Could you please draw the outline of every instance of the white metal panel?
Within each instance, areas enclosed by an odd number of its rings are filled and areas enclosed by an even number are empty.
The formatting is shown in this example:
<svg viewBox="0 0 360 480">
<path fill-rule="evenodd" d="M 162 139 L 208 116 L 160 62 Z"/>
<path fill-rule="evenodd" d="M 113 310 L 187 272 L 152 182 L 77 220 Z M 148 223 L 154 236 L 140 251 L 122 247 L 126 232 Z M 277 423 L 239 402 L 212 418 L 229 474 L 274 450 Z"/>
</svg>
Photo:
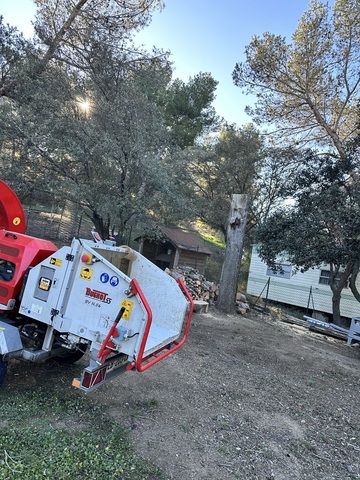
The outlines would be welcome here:
<svg viewBox="0 0 360 480">
<path fill-rule="evenodd" d="M 92 242 L 74 241 L 73 248 L 74 258 L 72 268 L 72 273 L 60 299 L 59 308 L 61 315 L 55 319 L 54 327 L 62 331 L 67 331 L 88 339 L 100 345 L 103 341 L 116 318 L 124 301 L 130 306 L 129 313 L 119 321 L 117 329 L 127 331 L 129 339 L 117 340 L 121 352 L 132 356 L 136 355 L 137 345 L 142 334 L 145 317 L 144 309 L 136 296 L 130 297 L 126 294 L 131 279 L 107 260 L 102 257 L 100 248 L 96 248 Z M 116 247 L 103 246 L 104 250 L 113 250 L 115 257 L 122 254 L 122 250 Z M 81 258 L 87 254 L 93 255 L 93 262 L 87 264 Z"/>
<path fill-rule="evenodd" d="M 19 312 L 26 316 L 50 325 L 52 321 L 52 310 L 57 308 L 58 298 L 64 286 L 64 281 L 66 284 L 69 273 L 69 262 L 66 258 L 71 252 L 71 247 L 67 246 L 57 251 L 38 265 L 32 268 L 29 273 L 23 294 L 20 307 Z M 43 266 L 54 270 L 54 274 L 49 292 L 46 301 L 36 297 L 36 292 L 39 287 L 39 282 L 41 278 L 41 271 Z"/>
<path fill-rule="evenodd" d="M 252 253 L 247 288 L 247 293 L 256 297 L 260 296 L 265 298 L 267 291 L 267 282 L 270 280 L 268 292 L 268 298 L 275 301 L 296 306 L 313 309 L 321 312 L 332 313 L 332 293 L 330 287 L 326 285 L 319 284 L 320 273 L 321 269 L 317 268 L 311 269 L 304 273 L 298 272 L 294 273 L 290 279 L 275 277 L 270 277 L 266 275 L 267 269 L 266 263 L 261 260 L 257 252 L 256 246 L 254 246 Z M 342 293 L 341 302 L 341 316 L 350 318 L 354 316 L 358 316 L 360 312 L 360 305 L 356 300 L 349 289 L 345 288 Z M 325 265 L 322 269 L 326 269 Z"/>
<path fill-rule="evenodd" d="M 119 351 L 133 357 L 137 357 L 143 336 L 147 318 L 146 310 L 139 296 L 128 294 L 131 280 L 136 279 L 152 312 L 153 320 L 144 354 L 145 356 L 175 340 L 180 334 L 188 307 L 187 300 L 174 279 L 137 252 L 131 251 L 130 265 L 126 274 L 113 264 L 120 265 L 127 252 L 124 248 L 98 244 L 88 241 L 74 240 L 71 247 L 64 247 L 32 269 L 29 275 L 19 312 L 52 326 L 59 332 L 70 333 L 93 342 L 95 348 L 99 349 L 122 307 L 125 303 L 127 310 L 116 327 L 119 332 L 125 333 L 125 339 L 120 335 L 114 341 L 118 346 Z M 87 263 L 84 255 L 92 256 Z M 47 292 L 47 285 L 51 286 Z M 46 274 L 48 278 L 42 278 Z"/>
<path fill-rule="evenodd" d="M 162 344 L 169 343 L 179 337 L 186 314 L 188 306 L 187 300 L 174 279 L 144 257 L 137 253 L 136 257 L 131 264 L 131 277 L 136 278 L 150 305 L 153 315 L 153 325 L 150 331 L 148 342 L 145 348 L 145 353 L 147 354 L 154 349 L 154 337 L 160 339 L 159 334 L 163 337 Z"/>
</svg>

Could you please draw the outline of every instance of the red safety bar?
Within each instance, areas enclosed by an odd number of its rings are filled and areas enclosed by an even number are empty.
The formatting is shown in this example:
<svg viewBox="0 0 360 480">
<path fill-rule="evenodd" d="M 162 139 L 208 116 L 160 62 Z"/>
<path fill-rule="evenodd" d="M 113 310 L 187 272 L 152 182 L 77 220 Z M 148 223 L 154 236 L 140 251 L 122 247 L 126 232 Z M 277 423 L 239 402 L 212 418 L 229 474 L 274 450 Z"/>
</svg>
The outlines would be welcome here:
<svg viewBox="0 0 360 480">
<path fill-rule="evenodd" d="M 152 319 L 152 313 L 149 305 L 137 281 L 133 279 L 130 284 L 133 293 L 138 294 L 142 302 L 147 313 L 147 319 L 145 328 L 137 359 L 129 364 L 126 369 L 130 370 L 135 368 L 140 372 L 142 372 L 161 360 L 181 347 L 185 342 L 188 335 L 194 307 L 194 302 L 188 291 L 182 278 L 178 278 L 177 282 L 180 288 L 186 296 L 189 302 L 189 311 L 184 330 L 183 335 L 180 341 L 174 341 L 160 348 L 146 357 L 143 357 L 145 347 L 151 327 Z"/>
</svg>

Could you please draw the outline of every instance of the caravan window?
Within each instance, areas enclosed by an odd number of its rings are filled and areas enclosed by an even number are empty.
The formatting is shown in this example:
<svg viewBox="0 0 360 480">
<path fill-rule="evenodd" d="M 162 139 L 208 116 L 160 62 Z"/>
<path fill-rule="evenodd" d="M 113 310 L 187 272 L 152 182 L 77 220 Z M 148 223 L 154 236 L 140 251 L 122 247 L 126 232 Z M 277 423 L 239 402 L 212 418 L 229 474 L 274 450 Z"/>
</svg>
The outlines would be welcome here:
<svg viewBox="0 0 360 480">
<path fill-rule="evenodd" d="M 274 267 L 277 269 L 273 270 L 273 268 L 269 267 L 267 269 L 266 275 L 272 277 L 278 277 L 286 279 L 290 279 L 291 276 L 292 266 L 291 264 L 278 264 Z"/>
<path fill-rule="evenodd" d="M 320 270 L 319 284 L 326 285 L 330 285 L 330 271 L 328 270 Z M 345 288 L 349 288 L 349 281 L 347 281 L 345 287 Z"/>
<path fill-rule="evenodd" d="M 322 270 L 320 271 L 319 284 L 325 285 L 329 285 L 330 281 L 330 271 L 326 270 Z"/>
</svg>

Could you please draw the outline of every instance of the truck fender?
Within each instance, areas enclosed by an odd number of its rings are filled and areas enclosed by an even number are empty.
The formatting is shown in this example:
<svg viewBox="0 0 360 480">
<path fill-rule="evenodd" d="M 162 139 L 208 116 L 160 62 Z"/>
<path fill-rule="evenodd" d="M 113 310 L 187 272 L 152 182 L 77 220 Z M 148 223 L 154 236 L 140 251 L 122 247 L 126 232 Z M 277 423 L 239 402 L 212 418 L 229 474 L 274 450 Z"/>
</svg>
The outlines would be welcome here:
<svg viewBox="0 0 360 480">
<path fill-rule="evenodd" d="M 0 355 L 5 356 L 9 356 L 7 355 L 13 356 L 12 353 L 22 351 L 23 347 L 20 335 L 18 328 L 15 327 L 5 322 L 0 321 Z"/>
</svg>

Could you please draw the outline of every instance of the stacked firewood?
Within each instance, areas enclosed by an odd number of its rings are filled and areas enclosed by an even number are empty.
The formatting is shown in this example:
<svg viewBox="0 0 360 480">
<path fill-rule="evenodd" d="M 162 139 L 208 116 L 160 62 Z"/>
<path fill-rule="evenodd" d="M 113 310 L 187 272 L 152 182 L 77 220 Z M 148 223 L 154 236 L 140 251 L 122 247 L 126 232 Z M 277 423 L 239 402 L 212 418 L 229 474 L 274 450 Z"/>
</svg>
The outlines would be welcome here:
<svg viewBox="0 0 360 480">
<path fill-rule="evenodd" d="M 209 302 L 210 305 L 215 302 L 217 298 L 218 294 L 218 286 L 216 283 L 206 280 L 206 278 L 195 269 L 191 267 L 185 266 L 179 266 L 173 269 L 166 269 L 167 273 L 176 278 L 182 277 L 189 292 L 193 300 L 199 300 Z"/>
<path fill-rule="evenodd" d="M 238 292 L 236 296 L 236 309 L 237 313 L 244 314 L 250 309 L 250 307 L 247 301 L 247 299 L 245 295 L 239 292 Z"/>
<path fill-rule="evenodd" d="M 194 301 L 204 301 L 213 304 L 217 299 L 219 292 L 219 288 L 218 284 L 209 281 L 195 269 L 191 267 L 185 266 L 181 267 L 179 266 L 173 269 L 166 269 L 167 273 L 176 279 L 182 277 L 189 292 Z M 245 295 L 239 292 L 236 294 L 236 311 L 240 314 L 245 314 L 250 308 Z"/>
</svg>

